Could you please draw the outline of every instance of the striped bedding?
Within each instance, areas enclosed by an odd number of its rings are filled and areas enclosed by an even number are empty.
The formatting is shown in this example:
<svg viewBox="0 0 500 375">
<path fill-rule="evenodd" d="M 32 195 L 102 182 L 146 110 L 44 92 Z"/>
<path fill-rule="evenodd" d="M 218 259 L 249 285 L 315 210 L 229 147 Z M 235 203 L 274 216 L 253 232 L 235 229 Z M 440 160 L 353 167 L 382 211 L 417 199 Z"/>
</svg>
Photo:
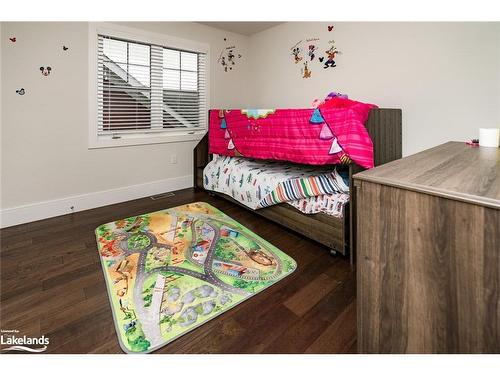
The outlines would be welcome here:
<svg viewBox="0 0 500 375">
<path fill-rule="evenodd" d="M 205 189 L 227 194 L 252 209 L 264 208 L 279 203 L 288 202 L 298 209 L 306 213 L 324 212 L 337 216 L 342 212 L 342 206 L 346 201 L 346 196 L 349 191 L 347 176 L 342 176 L 334 166 L 308 166 L 292 164 L 286 162 L 259 160 L 228 156 L 214 155 L 214 159 L 204 168 L 204 185 Z M 330 199 L 317 200 L 313 210 L 311 204 L 305 204 L 303 200 L 313 197 L 325 197 L 331 195 Z M 325 206 L 324 210 L 318 206 L 318 202 L 324 202 Z M 342 199 L 336 199 L 336 195 L 342 195 Z M 337 204 L 331 204 L 333 199 Z M 329 206 L 331 212 L 327 212 Z"/>
<path fill-rule="evenodd" d="M 349 194 L 339 193 L 333 193 L 335 194 L 330 194 L 300 199 L 288 202 L 287 203 L 304 213 L 308 214 L 323 213 L 340 218 L 343 217 L 345 204 L 349 201 Z"/>
</svg>

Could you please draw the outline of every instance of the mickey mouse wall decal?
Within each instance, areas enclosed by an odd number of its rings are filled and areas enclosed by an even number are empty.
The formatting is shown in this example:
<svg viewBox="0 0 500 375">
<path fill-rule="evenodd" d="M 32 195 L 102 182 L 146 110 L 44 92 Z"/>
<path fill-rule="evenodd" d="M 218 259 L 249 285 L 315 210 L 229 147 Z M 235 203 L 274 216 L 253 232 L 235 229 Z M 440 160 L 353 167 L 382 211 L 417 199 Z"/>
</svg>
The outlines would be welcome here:
<svg viewBox="0 0 500 375">
<path fill-rule="evenodd" d="M 293 58 L 292 61 L 296 64 L 301 64 L 301 74 L 302 78 L 312 78 L 312 73 L 318 65 L 323 67 L 325 69 L 336 67 L 336 58 L 343 53 L 337 49 L 335 42 L 331 37 L 327 38 L 316 36 L 311 36 L 299 41 L 290 47 L 291 54 Z M 335 31 L 335 26 L 331 24 L 327 24 L 323 26 L 322 25 L 323 33 Z M 330 36 L 334 33 L 325 35 Z"/>
<path fill-rule="evenodd" d="M 23 88 L 16 90 L 16 93 L 22 96 L 23 95 L 25 95 L 25 89 Z"/>
<path fill-rule="evenodd" d="M 234 69 L 237 64 L 237 59 L 242 59 L 242 54 L 237 52 L 238 48 L 234 45 L 229 45 L 221 49 L 217 62 L 223 67 L 225 73 Z M 224 38 L 224 41 L 227 42 L 227 38 Z"/>
<path fill-rule="evenodd" d="M 43 76 L 49 76 L 51 72 L 52 68 L 50 66 L 44 67 L 42 67 L 44 66 L 40 67 L 40 70 Z"/>
<path fill-rule="evenodd" d="M 14 43 L 15 43 L 17 39 L 15 38 L 17 37 L 10 37 L 9 40 Z"/>
<path fill-rule="evenodd" d="M 69 48 L 67 46 L 63 45 L 63 47 L 62 47 L 64 51 L 67 51 Z"/>
</svg>

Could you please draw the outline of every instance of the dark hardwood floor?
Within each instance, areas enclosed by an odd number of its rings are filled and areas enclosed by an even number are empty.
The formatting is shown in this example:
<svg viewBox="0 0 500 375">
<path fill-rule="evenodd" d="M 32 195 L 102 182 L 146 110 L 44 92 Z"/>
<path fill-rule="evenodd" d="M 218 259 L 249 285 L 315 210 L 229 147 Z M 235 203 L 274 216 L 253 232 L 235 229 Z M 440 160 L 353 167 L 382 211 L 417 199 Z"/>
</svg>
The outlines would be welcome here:
<svg viewBox="0 0 500 375">
<path fill-rule="evenodd" d="M 50 339 L 48 353 L 120 353 L 95 240 L 94 231 L 99 224 L 196 201 L 205 201 L 220 209 L 297 260 L 298 268 L 293 274 L 238 306 L 160 349 L 155 353 L 352 353 L 356 351 L 355 273 L 351 268 L 348 259 L 331 256 L 326 248 L 225 200 L 210 196 L 204 192 L 187 189 L 176 192 L 175 196 L 158 200 L 146 198 L 21 225 L 1 230 L 1 283 L 0 324 L 2 329 L 18 329 L 20 334 L 37 337 L 43 334 Z"/>
</svg>

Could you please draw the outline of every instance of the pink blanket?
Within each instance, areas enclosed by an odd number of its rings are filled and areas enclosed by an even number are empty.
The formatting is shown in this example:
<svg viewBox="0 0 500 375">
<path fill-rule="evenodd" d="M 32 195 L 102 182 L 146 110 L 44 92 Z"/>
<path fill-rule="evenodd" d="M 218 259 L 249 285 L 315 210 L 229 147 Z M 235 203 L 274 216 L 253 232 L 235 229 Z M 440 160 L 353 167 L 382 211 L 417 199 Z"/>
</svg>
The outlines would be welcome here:
<svg viewBox="0 0 500 375">
<path fill-rule="evenodd" d="M 347 99 L 335 98 L 324 103 L 316 109 L 253 109 L 211 110 L 209 121 L 209 153 L 263 159 L 285 160 L 297 163 L 316 165 L 349 163 L 353 162 L 365 168 L 373 168 L 373 145 L 364 124 L 373 105 L 361 103 Z"/>
</svg>

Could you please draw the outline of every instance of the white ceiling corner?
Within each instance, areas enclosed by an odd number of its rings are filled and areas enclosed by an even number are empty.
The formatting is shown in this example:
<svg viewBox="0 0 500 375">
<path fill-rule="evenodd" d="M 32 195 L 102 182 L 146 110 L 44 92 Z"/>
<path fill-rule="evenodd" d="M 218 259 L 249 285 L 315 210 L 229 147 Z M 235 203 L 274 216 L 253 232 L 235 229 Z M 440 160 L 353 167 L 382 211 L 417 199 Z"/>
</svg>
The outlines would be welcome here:
<svg viewBox="0 0 500 375">
<path fill-rule="evenodd" d="M 254 34 L 265 30 L 283 23 L 284 22 L 242 22 L 213 22 L 199 22 L 198 23 L 220 29 L 227 31 L 249 36 Z"/>
</svg>

